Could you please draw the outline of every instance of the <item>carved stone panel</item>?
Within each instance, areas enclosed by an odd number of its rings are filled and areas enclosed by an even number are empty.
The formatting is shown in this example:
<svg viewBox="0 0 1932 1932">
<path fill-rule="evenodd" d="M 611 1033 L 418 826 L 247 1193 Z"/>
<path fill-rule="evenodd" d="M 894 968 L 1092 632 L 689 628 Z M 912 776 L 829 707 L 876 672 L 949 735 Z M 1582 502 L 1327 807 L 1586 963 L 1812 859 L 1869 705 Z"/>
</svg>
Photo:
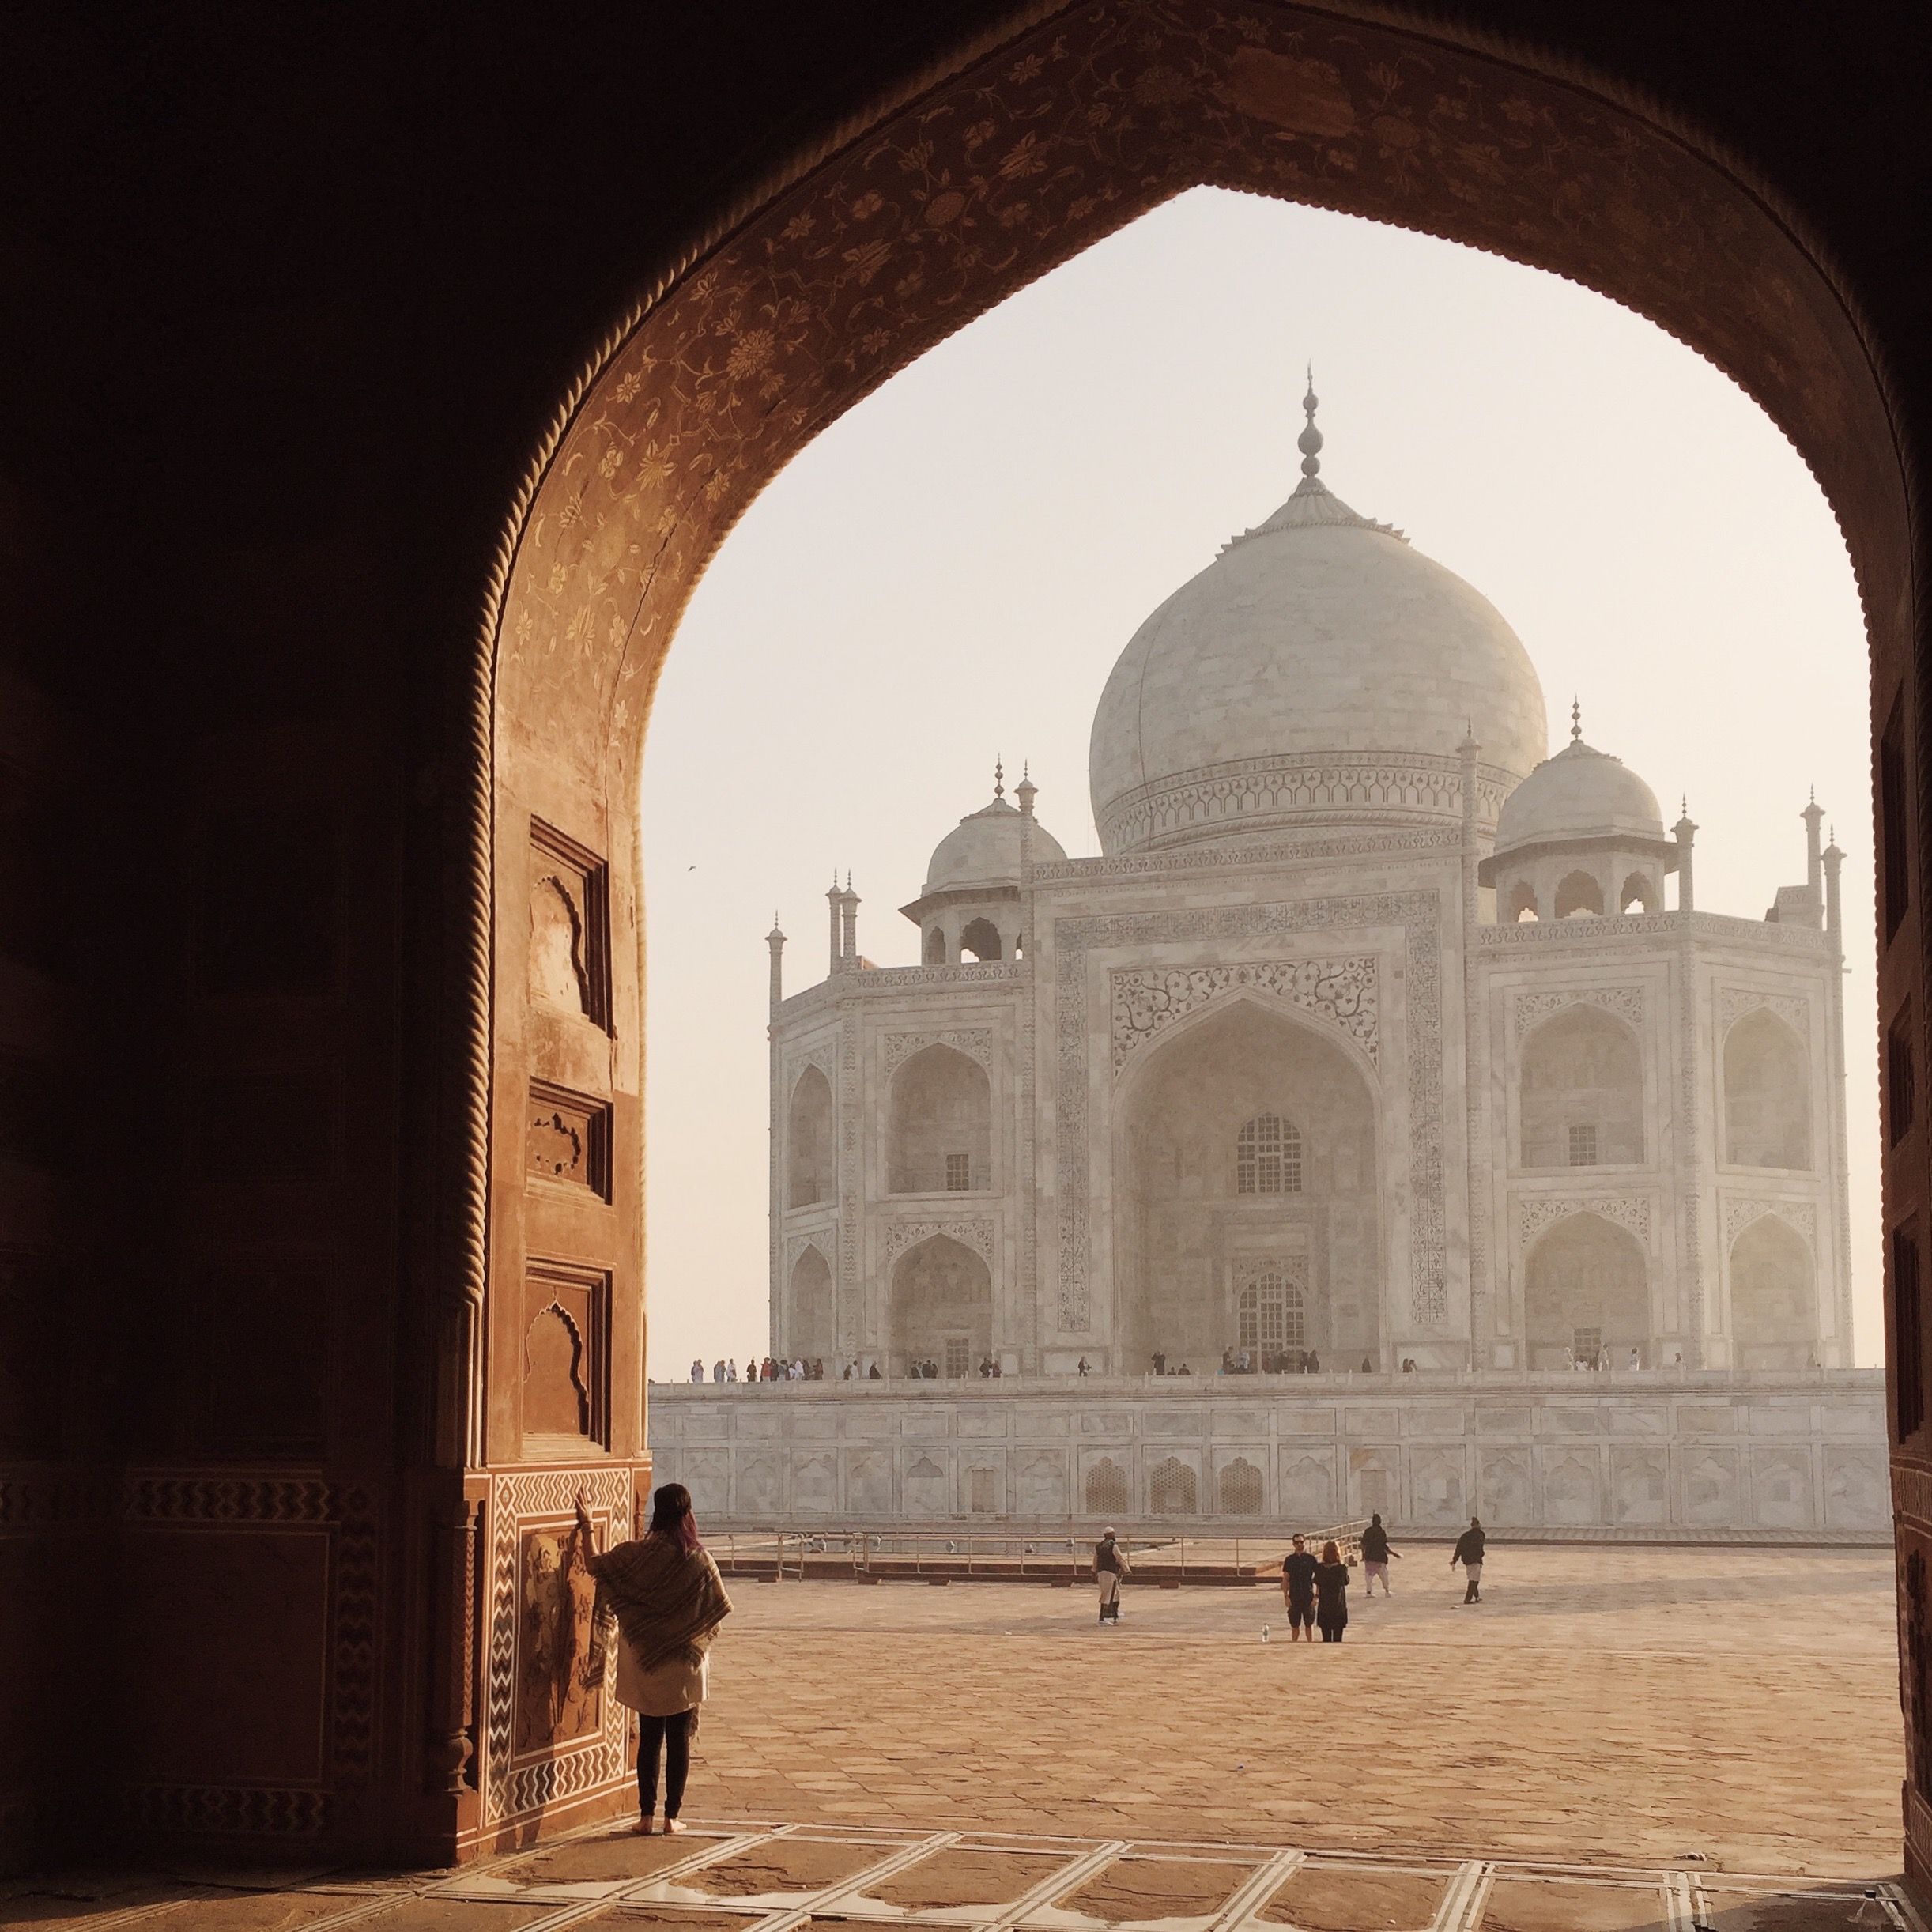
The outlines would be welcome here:
<svg viewBox="0 0 1932 1932">
<path fill-rule="evenodd" d="M 608 868 L 604 860 L 541 821 L 532 819 L 528 994 L 534 1005 L 584 1018 L 607 1032 L 610 1024 L 610 993 Z"/>
<path fill-rule="evenodd" d="M 1115 970 L 1109 975 L 1112 1064 L 1117 1074 L 1137 1051 L 1188 1013 L 1228 994 L 1246 990 L 1284 1002 L 1339 1028 L 1375 1062 L 1380 1052 L 1378 959 L 1372 954 L 1347 957 L 1169 968 Z"/>
<path fill-rule="evenodd" d="M 521 1369 L 523 1431 L 526 1455 L 580 1450 L 586 1443 L 609 1447 L 609 1344 L 611 1286 L 608 1271 L 569 1262 L 531 1260 L 526 1272 Z"/>
<path fill-rule="evenodd" d="M 1623 1018 L 1634 1028 L 1642 1029 L 1644 1015 L 1644 995 L 1642 987 L 1592 988 L 1575 987 L 1518 994 L 1513 1004 L 1513 1033 L 1519 1042 L 1537 1024 L 1567 1006 L 1580 1003 L 1597 1006 Z"/>
<path fill-rule="evenodd" d="M 526 1169 L 531 1175 L 585 1190 L 607 1203 L 611 1198 L 611 1148 L 613 1111 L 609 1104 L 542 1081 L 533 1081 L 526 1114 Z"/>
</svg>

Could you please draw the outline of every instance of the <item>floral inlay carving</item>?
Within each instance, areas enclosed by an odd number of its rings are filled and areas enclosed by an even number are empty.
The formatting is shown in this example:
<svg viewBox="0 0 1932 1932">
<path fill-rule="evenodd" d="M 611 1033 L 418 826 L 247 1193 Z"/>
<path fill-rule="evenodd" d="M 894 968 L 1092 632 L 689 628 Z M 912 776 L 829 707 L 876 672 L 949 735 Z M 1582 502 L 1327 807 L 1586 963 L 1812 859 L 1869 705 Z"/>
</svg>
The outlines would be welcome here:
<svg viewBox="0 0 1932 1932">
<path fill-rule="evenodd" d="M 888 1267 L 908 1250 L 935 1236 L 943 1236 L 972 1248 L 991 1263 L 994 1255 L 994 1222 L 990 1218 L 896 1222 L 888 1224 L 885 1232 L 885 1255 Z"/>
<path fill-rule="evenodd" d="M 1641 987 L 1593 988 L 1577 987 L 1518 995 L 1514 1006 L 1514 1036 L 1519 1042 L 1535 1025 L 1568 1006 L 1578 1004 L 1595 1005 L 1621 1017 L 1635 1028 L 1642 1028 L 1645 1009 L 1644 994 Z"/>
<path fill-rule="evenodd" d="M 1727 1253 L 1744 1229 L 1767 1213 L 1776 1215 L 1799 1232 L 1816 1251 L 1817 1211 L 1813 1203 L 1772 1198 L 1727 1197 L 1723 1206 L 1724 1246 Z"/>
<path fill-rule="evenodd" d="M 1183 1017 L 1220 998 L 1246 989 L 1281 999 L 1338 1027 L 1379 1064 L 1379 972 L 1376 956 L 1368 954 L 1337 958 L 1163 968 L 1116 969 L 1109 974 L 1113 1067 L 1117 1074 L 1135 1053 Z"/>
<path fill-rule="evenodd" d="M 1719 1032 L 1721 1039 L 1741 1017 L 1762 1007 L 1769 1010 L 1790 1026 L 1801 1039 L 1809 1040 L 1809 1002 L 1803 998 L 1773 994 L 1749 988 L 1721 987 L 1718 992 Z"/>
<path fill-rule="evenodd" d="M 948 1046 L 968 1055 L 984 1066 L 990 1066 L 992 1054 L 993 1036 L 991 1028 L 981 1028 L 924 1032 L 888 1034 L 885 1038 L 885 1070 L 889 1078 L 907 1058 L 928 1047 L 937 1044 Z"/>
<path fill-rule="evenodd" d="M 1651 1228 L 1651 1202 L 1647 1195 L 1614 1197 L 1538 1197 L 1519 1204 L 1519 1246 L 1526 1248 L 1547 1229 L 1560 1221 L 1583 1213 L 1595 1214 L 1625 1228 L 1647 1246 Z"/>
</svg>

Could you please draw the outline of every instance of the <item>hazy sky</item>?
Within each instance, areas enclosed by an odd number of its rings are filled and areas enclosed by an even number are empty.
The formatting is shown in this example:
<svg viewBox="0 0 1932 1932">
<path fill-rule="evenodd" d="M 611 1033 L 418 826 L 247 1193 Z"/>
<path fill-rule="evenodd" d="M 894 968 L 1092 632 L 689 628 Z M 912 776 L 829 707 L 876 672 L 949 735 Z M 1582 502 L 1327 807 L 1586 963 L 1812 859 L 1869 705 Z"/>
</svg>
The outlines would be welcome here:
<svg viewBox="0 0 1932 1932">
<path fill-rule="evenodd" d="M 757 502 L 701 582 L 662 676 L 643 770 L 648 931 L 650 1372 L 671 1379 L 692 1358 L 762 1353 L 767 1333 L 767 948 L 774 908 L 787 935 L 787 991 L 824 977 L 827 885 L 836 866 L 861 893 L 860 949 L 881 965 L 916 963 L 918 930 L 896 910 L 918 894 L 932 847 L 991 794 L 994 757 L 1031 764 L 1041 821 L 1074 856 L 1096 852 L 1085 764 L 1092 711 L 1111 666 L 1148 613 L 1294 488 L 1304 360 L 1314 362 L 1326 484 L 1360 513 L 1391 523 L 1497 605 L 1541 674 L 1557 745 L 1579 694 L 1587 738 L 1647 778 L 1674 819 L 1681 793 L 1698 823 L 1697 903 L 1753 918 L 1805 870 L 1802 809 L 1813 784 L 1845 849 L 1847 1027 L 1858 1360 L 1881 1360 L 1866 658 L 1853 575 L 1830 508 L 1783 435 L 1726 376 L 1649 323 L 1576 285 L 1454 245 L 1293 206 L 1199 189 L 1156 211 L 955 335 L 819 437 Z"/>
</svg>

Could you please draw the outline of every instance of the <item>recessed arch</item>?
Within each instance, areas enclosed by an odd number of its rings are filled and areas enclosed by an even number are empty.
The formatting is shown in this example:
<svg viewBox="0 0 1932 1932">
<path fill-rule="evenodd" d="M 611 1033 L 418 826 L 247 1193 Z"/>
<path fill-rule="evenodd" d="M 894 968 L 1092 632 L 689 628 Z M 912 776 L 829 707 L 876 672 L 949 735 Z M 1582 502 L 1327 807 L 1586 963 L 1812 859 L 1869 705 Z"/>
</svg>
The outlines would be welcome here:
<svg viewBox="0 0 1932 1932">
<path fill-rule="evenodd" d="M 1601 884 L 1594 874 L 1579 868 L 1568 874 L 1557 883 L 1553 903 L 1553 916 L 1557 919 L 1588 915 L 1602 916 L 1606 910 Z"/>
<path fill-rule="evenodd" d="M 1519 881 L 1510 892 L 1507 902 L 1507 916 L 1509 922 L 1518 923 L 1538 922 L 1540 917 L 1537 896 L 1533 885 L 1527 881 Z"/>
<path fill-rule="evenodd" d="M 1625 879 L 1618 893 L 1619 911 L 1627 915 L 1634 910 L 1647 914 L 1660 909 L 1661 902 L 1655 881 L 1648 874 L 1640 872 L 1632 872 Z"/>
<path fill-rule="evenodd" d="M 1792 1026 L 1768 1007 L 1760 1006 L 1736 1021 L 1724 1037 L 1723 1058 L 1726 1156 L 1732 1165 L 1804 1171 L 1812 1167 L 1809 1063 L 1805 1043 Z"/>
<path fill-rule="evenodd" d="M 832 1096 L 830 1084 L 823 1070 L 808 1064 L 794 1083 L 787 1116 L 787 1206 L 795 1209 L 836 1199 L 836 1183 Z"/>
<path fill-rule="evenodd" d="M 923 1364 L 941 1375 L 955 1379 L 972 1375 L 991 1352 L 992 1339 L 992 1283 L 988 1263 L 974 1249 L 946 1235 L 934 1235 L 909 1249 L 895 1264 L 891 1275 L 889 1323 L 894 1372 L 916 1372 Z"/>
<path fill-rule="evenodd" d="M 1817 1362 L 1818 1304 L 1816 1260 L 1809 1244 L 1780 1214 L 1773 1212 L 1760 1214 L 1741 1228 L 1730 1254 L 1730 1319 L 1734 1361 L 1744 1368 L 1796 1369 Z"/>
<path fill-rule="evenodd" d="M 934 1043 L 908 1057 L 892 1079 L 886 1156 L 889 1188 L 894 1194 L 983 1191 L 991 1187 L 991 1093 L 987 1070 L 968 1055 L 943 1043 Z"/>
<path fill-rule="evenodd" d="M 970 952 L 980 961 L 998 961 L 1002 957 L 1002 944 L 999 930 L 991 920 L 982 916 L 970 920 L 961 930 L 959 943 L 962 953 Z"/>
<path fill-rule="evenodd" d="M 1520 1163 L 1526 1168 L 1635 1164 L 1645 1159 L 1643 1066 L 1641 1045 L 1632 1028 L 1601 1006 L 1579 1000 L 1542 1021 L 1526 1037 L 1520 1051 L 1518 1109 Z"/>
<path fill-rule="evenodd" d="M 787 1316 L 782 1345 L 790 1356 L 810 1360 L 833 1358 L 836 1352 L 833 1281 L 828 1258 L 815 1243 L 808 1243 L 794 1258 L 788 1281 Z"/>
<path fill-rule="evenodd" d="M 1594 1212 L 1570 1214 L 1543 1234 L 1530 1251 L 1525 1273 L 1525 1334 L 1532 1368 L 1568 1367 L 1572 1357 L 1592 1358 L 1600 1349 L 1613 1365 L 1622 1366 L 1632 1348 L 1648 1363 L 1653 1357 L 1647 1259 L 1642 1246 L 1628 1229 Z"/>
<path fill-rule="evenodd" d="M 1138 1368 L 1157 1353 L 1198 1364 L 1245 1345 L 1267 1357 L 1291 1346 L 1361 1351 L 1379 1346 L 1381 1243 L 1376 1091 L 1360 1047 L 1281 1001 L 1245 994 L 1221 998 L 1171 1026 L 1139 1055 L 1116 1096 L 1115 1185 L 1135 1206 L 1115 1217 L 1116 1331 L 1125 1362 Z M 1265 1323 L 1258 1288 L 1264 1275 L 1278 1280 Z M 1287 1341 L 1291 1289 L 1301 1325 L 1295 1341 Z"/>
</svg>

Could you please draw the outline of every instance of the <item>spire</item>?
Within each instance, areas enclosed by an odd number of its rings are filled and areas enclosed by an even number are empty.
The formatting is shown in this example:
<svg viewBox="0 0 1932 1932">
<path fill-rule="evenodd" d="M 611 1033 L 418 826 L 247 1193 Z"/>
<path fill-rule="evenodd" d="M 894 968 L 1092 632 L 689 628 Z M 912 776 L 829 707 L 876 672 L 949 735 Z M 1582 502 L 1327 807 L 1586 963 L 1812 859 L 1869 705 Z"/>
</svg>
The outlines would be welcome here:
<svg viewBox="0 0 1932 1932">
<path fill-rule="evenodd" d="M 1580 715 L 1580 698 L 1573 697 L 1571 738 L 1573 743 L 1581 741 Z"/>
<path fill-rule="evenodd" d="M 1003 772 L 1003 760 L 996 753 L 994 797 L 996 800 L 1004 797 Z"/>
<path fill-rule="evenodd" d="M 1319 453 L 1323 446 L 1324 438 L 1314 421 L 1319 401 L 1312 388 L 1311 363 L 1307 366 L 1306 392 L 1302 401 L 1307 422 L 1296 442 L 1304 459 L 1300 466 L 1304 478 L 1313 479 L 1318 475 L 1320 467 Z"/>
</svg>

